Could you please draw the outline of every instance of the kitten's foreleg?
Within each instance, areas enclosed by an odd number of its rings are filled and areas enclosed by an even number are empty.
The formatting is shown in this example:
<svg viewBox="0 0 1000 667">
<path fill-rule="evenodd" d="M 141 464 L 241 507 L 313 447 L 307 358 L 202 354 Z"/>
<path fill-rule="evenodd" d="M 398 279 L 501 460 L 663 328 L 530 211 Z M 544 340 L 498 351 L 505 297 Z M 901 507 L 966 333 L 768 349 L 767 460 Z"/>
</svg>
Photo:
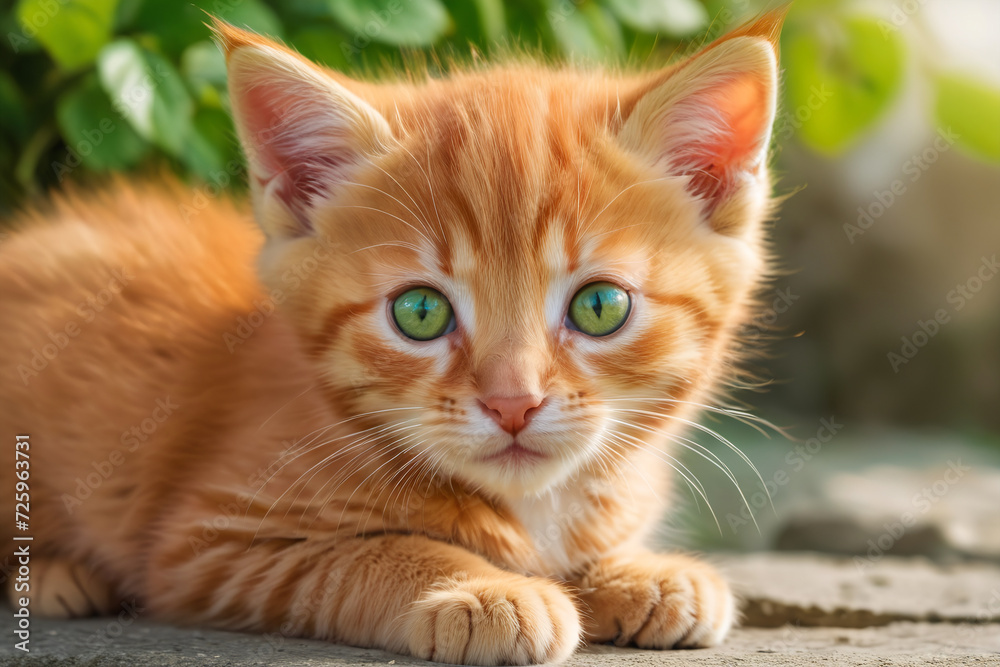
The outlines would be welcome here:
<svg viewBox="0 0 1000 667">
<path fill-rule="evenodd" d="M 569 657 L 581 639 L 580 617 L 564 587 L 547 579 L 526 577 L 499 569 L 478 556 L 452 545 L 413 535 L 385 535 L 361 539 L 266 542 L 247 549 L 244 543 L 214 545 L 186 563 L 158 567 L 158 580 L 150 597 L 149 606 L 178 621 L 331 640 L 354 645 L 381 648 L 441 662 L 486 665 L 554 662 Z"/>
<path fill-rule="evenodd" d="M 722 641 L 735 620 L 735 603 L 728 585 L 712 566 L 690 557 L 678 554 L 658 554 L 642 552 L 606 558 L 600 561 L 576 583 L 581 588 L 580 599 L 586 610 L 585 636 L 590 643 L 613 641 L 620 646 L 633 644 L 643 648 L 685 648 L 714 646 Z"/>
</svg>

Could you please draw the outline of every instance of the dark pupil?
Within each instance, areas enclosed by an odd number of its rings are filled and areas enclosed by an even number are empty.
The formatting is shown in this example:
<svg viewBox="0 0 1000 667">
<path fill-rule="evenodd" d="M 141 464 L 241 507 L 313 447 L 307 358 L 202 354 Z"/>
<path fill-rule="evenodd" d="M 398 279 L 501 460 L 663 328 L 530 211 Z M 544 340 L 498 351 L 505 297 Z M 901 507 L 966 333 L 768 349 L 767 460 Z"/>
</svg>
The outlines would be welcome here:
<svg viewBox="0 0 1000 667">
<path fill-rule="evenodd" d="M 421 321 L 422 322 L 426 317 L 428 312 L 427 305 L 427 298 L 425 294 L 422 299 L 417 308 L 416 313 Z"/>
<path fill-rule="evenodd" d="M 599 320 L 603 309 L 601 298 L 599 292 L 595 292 L 593 297 L 592 308 L 596 315 Z"/>
</svg>

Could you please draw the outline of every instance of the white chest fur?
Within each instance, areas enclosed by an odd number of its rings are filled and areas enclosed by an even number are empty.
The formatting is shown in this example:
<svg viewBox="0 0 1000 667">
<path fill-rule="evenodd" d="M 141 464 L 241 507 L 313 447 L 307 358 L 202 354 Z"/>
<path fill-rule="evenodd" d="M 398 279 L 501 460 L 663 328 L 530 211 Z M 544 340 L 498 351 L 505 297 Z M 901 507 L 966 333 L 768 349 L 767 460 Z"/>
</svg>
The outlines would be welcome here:
<svg viewBox="0 0 1000 667">
<path fill-rule="evenodd" d="M 601 556 L 626 546 L 636 546 L 644 543 L 662 515 L 663 499 L 669 492 L 669 485 L 663 474 L 662 461 L 648 452 L 639 452 L 631 465 L 621 471 L 621 475 L 608 478 L 584 477 L 540 495 L 509 500 L 506 506 L 527 532 L 543 569 L 538 574 L 552 576 L 570 576 Z"/>
<path fill-rule="evenodd" d="M 574 571 L 589 555 L 579 553 L 573 534 L 593 516 L 593 498 L 578 486 L 572 485 L 565 488 L 549 491 L 542 495 L 518 499 L 509 503 L 510 509 L 526 530 L 544 566 L 548 571 L 541 574 L 564 575 Z"/>
</svg>

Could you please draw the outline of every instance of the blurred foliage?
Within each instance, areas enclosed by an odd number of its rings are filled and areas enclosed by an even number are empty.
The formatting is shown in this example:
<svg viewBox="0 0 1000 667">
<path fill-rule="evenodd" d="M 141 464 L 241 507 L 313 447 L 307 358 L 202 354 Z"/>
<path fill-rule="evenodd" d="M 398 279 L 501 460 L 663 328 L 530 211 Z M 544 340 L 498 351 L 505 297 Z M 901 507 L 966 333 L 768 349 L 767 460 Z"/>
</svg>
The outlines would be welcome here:
<svg viewBox="0 0 1000 667">
<path fill-rule="evenodd" d="M 435 53 L 459 62 L 489 53 L 497 44 L 522 47 L 557 58 L 632 64 L 668 62 L 725 33 L 762 8 L 748 0 L 293 0 L 23 0 L 0 12 L 0 30 L 8 47 L 0 51 L 0 198 L 3 208 L 62 180 L 81 166 L 84 173 L 144 168 L 165 162 L 178 173 L 211 180 L 239 156 L 227 110 L 224 61 L 204 24 L 208 13 L 284 41 L 304 55 L 339 71 L 370 75 L 403 65 L 407 58 Z M 848 148 L 876 124 L 898 96 L 911 50 L 897 25 L 839 0 L 799 0 L 791 11 L 782 40 L 786 96 L 776 130 L 779 142 L 793 136 L 814 150 L 833 155 Z M 1000 92 L 962 72 L 928 72 L 938 91 L 933 109 L 941 126 L 955 126 L 966 149 L 987 160 L 1000 162 Z M 432 70 L 442 61 L 431 55 Z"/>
</svg>

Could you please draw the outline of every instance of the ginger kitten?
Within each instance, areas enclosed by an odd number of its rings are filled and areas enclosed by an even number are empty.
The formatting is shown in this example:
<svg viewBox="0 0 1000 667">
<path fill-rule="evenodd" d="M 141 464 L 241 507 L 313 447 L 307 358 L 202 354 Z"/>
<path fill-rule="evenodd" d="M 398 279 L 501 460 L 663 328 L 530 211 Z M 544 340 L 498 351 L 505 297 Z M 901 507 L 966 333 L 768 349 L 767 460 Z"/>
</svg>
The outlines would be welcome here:
<svg viewBox="0 0 1000 667">
<path fill-rule="evenodd" d="M 711 567 L 687 555 L 651 553 L 643 547 L 671 496 L 666 459 L 672 439 L 710 398 L 732 365 L 732 338 L 752 313 L 752 297 L 767 267 L 761 226 L 772 205 L 766 161 L 776 99 L 778 12 L 764 16 L 666 70 L 628 75 L 517 64 L 459 71 L 446 78 L 382 84 L 358 82 L 318 67 L 262 37 L 216 22 L 227 57 L 232 108 L 249 164 L 255 230 L 245 207 L 223 197 L 207 199 L 176 183 L 113 182 L 95 193 L 72 188 L 18 218 L 19 231 L 0 246 L 0 419 L 6 468 L 0 488 L 7 508 L 14 496 L 14 435 L 30 434 L 32 589 L 10 594 L 31 597 L 32 612 L 72 617 L 110 610 L 122 596 L 137 596 L 152 617 L 180 623 L 326 639 L 455 664 L 527 664 L 563 660 L 583 641 L 656 648 L 713 646 L 722 640 L 735 619 L 734 602 L 726 583 Z"/>
</svg>

